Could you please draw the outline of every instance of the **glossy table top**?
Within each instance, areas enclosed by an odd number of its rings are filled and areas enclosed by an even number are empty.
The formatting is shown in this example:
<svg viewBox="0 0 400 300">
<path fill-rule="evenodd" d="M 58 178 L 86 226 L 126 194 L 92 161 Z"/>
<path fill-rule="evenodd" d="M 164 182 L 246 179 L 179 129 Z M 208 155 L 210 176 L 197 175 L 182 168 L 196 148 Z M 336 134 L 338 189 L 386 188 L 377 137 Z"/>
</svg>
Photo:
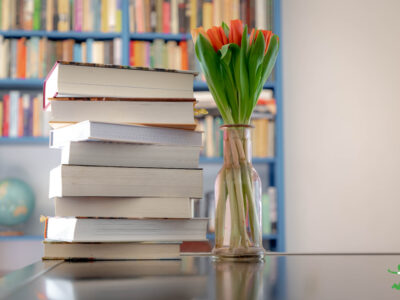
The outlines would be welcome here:
<svg viewBox="0 0 400 300">
<path fill-rule="evenodd" d="M 0 298 L 13 299 L 185 299 L 349 299 L 400 299 L 400 265 L 400 255 L 269 255 L 264 262 L 255 263 L 215 262 L 209 257 L 184 256 L 182 260 L 156 261 L 120 261 L 76 262 L 49 261 L 39 262 L 0 278 Z"/>
</svg>

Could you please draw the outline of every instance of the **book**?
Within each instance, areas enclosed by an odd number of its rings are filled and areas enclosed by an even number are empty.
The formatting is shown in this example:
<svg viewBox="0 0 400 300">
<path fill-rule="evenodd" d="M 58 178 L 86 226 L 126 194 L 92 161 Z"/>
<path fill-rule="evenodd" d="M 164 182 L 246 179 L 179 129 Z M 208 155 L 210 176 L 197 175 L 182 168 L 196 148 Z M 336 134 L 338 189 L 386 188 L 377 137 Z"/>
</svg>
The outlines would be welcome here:
<svg viewBox="0 0 400 300">
<path fill-rule="evenodd" d="M 132 198 L 126 197 L 57 197 L 53 199 L 55 207 L 55 216 L 62 217 L 76 216 L 77 217 L 92 217 L 115 218 L 192 218 L 191 199 L 187 198 L 149 198 L 136 197 Z"/>
<path fill-rule="evenodd" d="M 194 219 L 130 219 L 116 218 L 112 219 L 106 218 L 74 218 L 48 217 L 46 220 L 44 236 L 47 241 L 82 242 L 122 242 L 127 241 L 131 242 L 138 241 L 153 241 L 166 242 L 183 240 L 187 241 L 202 240 L 206 240 L 206 235 L 207 219 L 196 218 Z"/>
<path fill-rule="evenodd" d="M 57 148 L 62 146 L 71 141 L 106 141 L 130 143 L 139 143 L 150 144 L 171 145 L 202 146 L 201 138 L 202 134 L 201 132 L 187 130 L 167 128 L 133 125 L 84 121 L 73 125 L 53 130 L 50 133 L 50 147 Z"/>
<path fill-rule="evenodd" d="M 199 163 L 199 155 L 202 147 L 159 145 L 136 144 L 101 142 L 69 142 L 62 147 L 61 156 L 61 164 L 82 165 L 105 166 L 164 168 L 197 168 Z"/>
<path fill-rule="evenodd" d="M 52 259 L 77 260 L 111 260 L 150 259 L 180 259 L 180 243 L 142 243 L 120 242 L 111 243 L 99 242 L 86 243 L 82 242 L 69 243 L 65 242 L 54 242 L 44 241 L 44 255 L 43 259 L 47 260 Z"/>
<path fill-rule="evenodd" d="M 189 71 L 181 71 L 162 69 L 138 68 L 122 66 L 81 63 L 74 63 L 62 61 L 58 61 L 48 75 L 44 84 L 44 108 L 49 104 L 49 98 L 64 97 L 97 97 L 146 98 L 193 98 L 193 80 L 196 73 Z"/>
<path fill-rule="evenodd" d="M 87 120 L 103 122 L 162 126 L 165 127 L 189 129 L 194 129 L 196 125 L 194 121 L 194 109 L 195 99 L 168 99 L 164 100 L 158 99 L 150 99 L 143 101 L 143 99 L 91 98 L 51 98 L 50 101 L 50 125 L 56 128 L 62 126 Z"/>
<path fill-rule="evenodd" d="M 84 196 L 130 197 L 182 197 L 201 198 L 203 193 L 202 186 L 202 169 L 168 169 L 146 168 L 109 167 L 91 166 L 61 165 L 50 171 L 49 197 Z"/>
</svg>

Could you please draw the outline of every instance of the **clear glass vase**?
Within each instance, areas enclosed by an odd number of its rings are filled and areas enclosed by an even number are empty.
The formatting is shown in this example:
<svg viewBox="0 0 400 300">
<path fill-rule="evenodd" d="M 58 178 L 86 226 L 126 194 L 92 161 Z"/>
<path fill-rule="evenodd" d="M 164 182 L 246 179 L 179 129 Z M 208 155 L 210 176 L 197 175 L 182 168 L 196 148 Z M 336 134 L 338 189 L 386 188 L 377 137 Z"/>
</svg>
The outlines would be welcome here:
<svg viewBox="0 0 400 300">
<path fill-rule="evenodd" d="M 215 187 L 216 210 L 215 217 L 215 246 L 212 252 L 216 258 L 223 260 L 259 260 L 263 258 L 265 251 L 262 244 L 261 207 L 261 181 L 257 173 L 252 164 L 251 125 L 236 125 L 225 125 L 220 127 L 224 132 L 223 148 L 224 158 L 224 163 L 216 178 Z"/>
</svg>

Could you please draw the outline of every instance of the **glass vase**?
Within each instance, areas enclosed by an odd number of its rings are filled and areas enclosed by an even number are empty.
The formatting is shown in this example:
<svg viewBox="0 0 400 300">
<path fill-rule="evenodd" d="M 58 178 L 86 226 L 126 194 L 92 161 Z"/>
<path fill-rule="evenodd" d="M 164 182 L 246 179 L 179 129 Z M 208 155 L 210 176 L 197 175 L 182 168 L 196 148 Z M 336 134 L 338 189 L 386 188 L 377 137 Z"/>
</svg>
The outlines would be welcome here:
<svg viewBox="0 0 400 300">
<path fill-rule="evenodd" d="M 223 132 L 223 147 L 224 163 L 216 178 L 215 187 L 216 210 L 215 219 L 215 246 L 212 252 L 216 258 L 222 260 L 259 260 L 263 258 L 265 251 L 262 244 L 261 207 L 261 181 L 257 173 L 252 164 L 252 153 L 251 134 L 252 126 L 248 125 L 221 125 Z"/>
</svg>

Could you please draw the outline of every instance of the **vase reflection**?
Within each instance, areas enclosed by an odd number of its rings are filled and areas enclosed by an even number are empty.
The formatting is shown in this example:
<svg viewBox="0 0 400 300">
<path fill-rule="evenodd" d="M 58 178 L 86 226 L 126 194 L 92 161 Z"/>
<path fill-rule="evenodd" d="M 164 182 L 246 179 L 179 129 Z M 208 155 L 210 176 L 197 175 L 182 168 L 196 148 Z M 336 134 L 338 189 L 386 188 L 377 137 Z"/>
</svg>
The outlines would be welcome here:
<svg viewBox="0 0 400 300">
<path fill-rule="evenodd" d="M 263 279 L 265 264 L 263 261 L 255 262 L 238 262 L 216 261 L 215 260 L 214 265 L 216 273 L 215 288 L 215 299 L 226 300 L 239 300 L 243 299 L 254 300 L 263 299 Z"/>
</svg>

